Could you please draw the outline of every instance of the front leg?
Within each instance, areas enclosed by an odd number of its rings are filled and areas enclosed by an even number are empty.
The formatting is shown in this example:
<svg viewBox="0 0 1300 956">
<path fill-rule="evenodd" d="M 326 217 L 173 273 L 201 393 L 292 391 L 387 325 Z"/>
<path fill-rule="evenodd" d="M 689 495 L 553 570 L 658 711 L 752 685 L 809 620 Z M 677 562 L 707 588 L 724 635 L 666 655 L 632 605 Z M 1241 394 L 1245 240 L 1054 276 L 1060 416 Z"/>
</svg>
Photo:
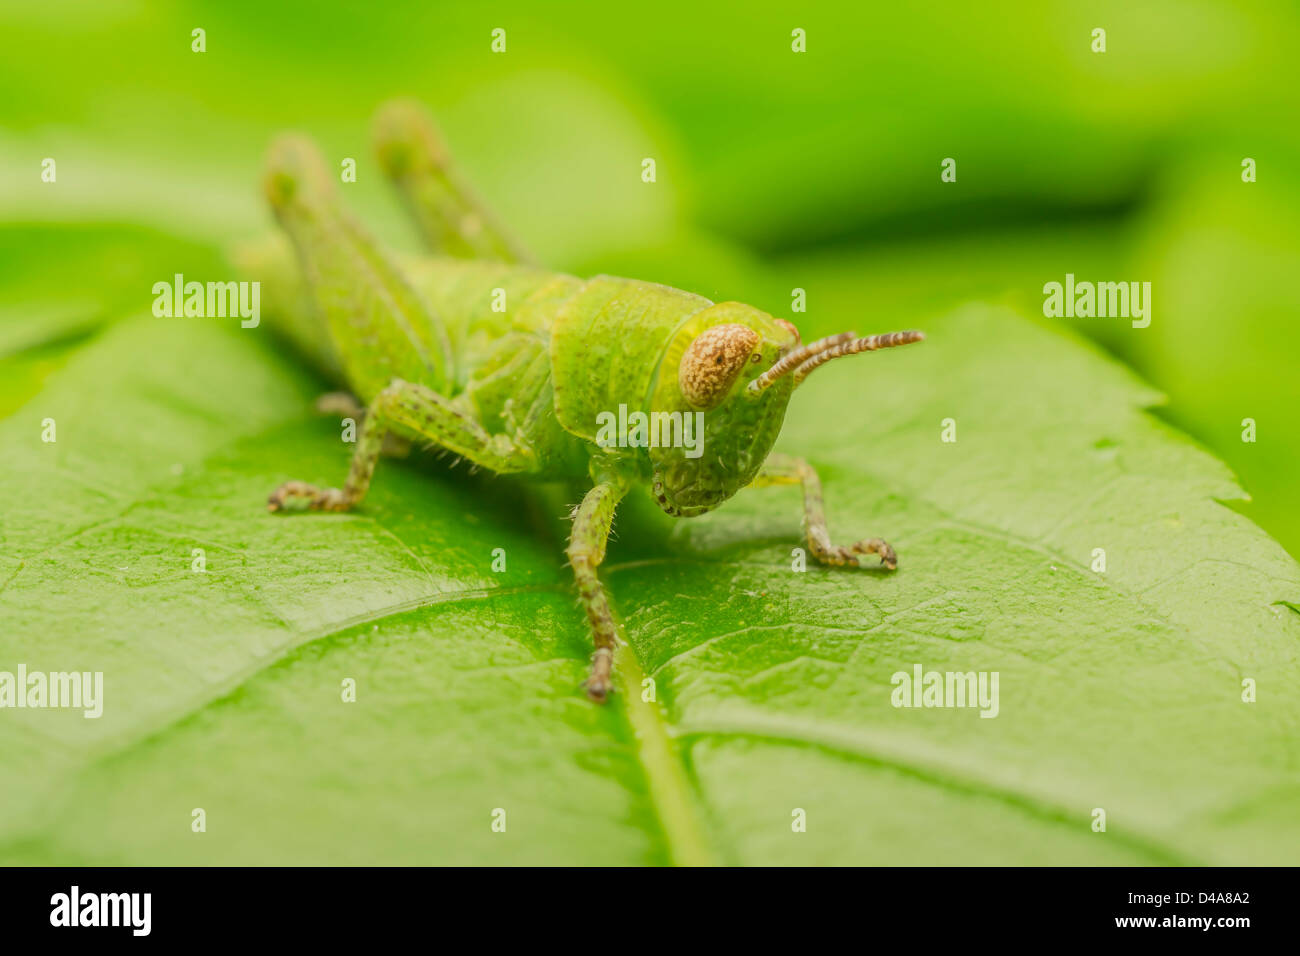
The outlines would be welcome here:
<svg viewBox="0 0 1300 956">
<path fill-rule="evenodd" d="M 396 427 L 405 434 L 418 436 L 499 473 L 525 472 L 534 467 L 536 459 L 531 449 L 515 444 L 508 436 L 488 433 L 479 422 L 449 399 L 425 386 L 396 379 L 378 394 L 367 410 L 346 483 L 343 488 L 321 488 L 299 481 L 285 482 L 268 497 L 267 509 L 276 512 L 295 504 L 317 511 L 346 511 L 359 503 L 365 496 L 386 436 Z"/>
<path fill-rule="evenodd" d="M 897 555 L 888 543 L 878 538 L 866 539 L 849 546 L 832 545 L 826 523 L 821 483 L 815 469 L 803 459 L 791 456 L 772 454 L 752 483 L 751 487 L 798 483 L 802 486 L 804 503 L 804 527 L 810 551 L 819 562 L 834 566 L 860 566 L 859 555 L 879 554 L 881 566 L 890 570 L 897 568 Z"/>
<path fill-rule="evenodd" d="M 595 646 L 589 677 L 584 686 L 589 699 L 599 702 L 605 701 L 612 689 L 613 656 L 620 643 L 617 627 L 606 595 L 597 573 L 597 568 L 604 559 L 608 537 L 617 504 L 627 491 L 627 484 L 621 478 L 611 478 L 600 482 L 589 490 L 573 513 L 573 526 L 567 553 L 572 566 L 580 597 L 591 627 Z"/>
</svg>

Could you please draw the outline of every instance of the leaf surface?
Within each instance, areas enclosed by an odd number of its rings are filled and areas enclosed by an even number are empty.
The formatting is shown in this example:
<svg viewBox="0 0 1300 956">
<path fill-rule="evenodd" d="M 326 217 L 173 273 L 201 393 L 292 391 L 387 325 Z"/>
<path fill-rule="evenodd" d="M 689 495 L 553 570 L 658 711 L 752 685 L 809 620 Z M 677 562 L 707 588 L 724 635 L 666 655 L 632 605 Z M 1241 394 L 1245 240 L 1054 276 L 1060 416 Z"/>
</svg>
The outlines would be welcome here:
<svg viewBox="0 0 1300 956">
<path fill-rule="evenodd" d="M 674 523 L 637 500 L 621 515 L 604 573 L 642 670 L 655 681 L 656 702 L 593 707 L 579 694 L 588 641 L 562 557 L 566 492 L 451 472 L 429 460 L 383 461 L 364 511 L 349 515 L 269 516 L 261 504 L 284 478 L 337 483 L 349 454 L 335 422 L 310 415 L 316 384 L 264 336 L 222 320 L 129 318 L 84 344 L 0 430 L 10 456 L 0 484 L 6 506 L 0 537 L 0 669 L 104 671 L 105 714 L 96 721 L 65 710 L 5 710 L 0 725 L 0 859 L 13 863 L 474 862 L 1166 863 L 1295 862 L 1297 616 L 1300 576 L 1294 562 L 1257 528 L 1216 501 L 1241 495 L 1225 468 L 1144 411 L 1158 396 L 1094 350 L 995 308 L 970 306 L 935 322 L 923 347 L 829 365 L 799 390 L 781 445 L 820 466 L 835 537 L 887 536 L 902 556 L 898 573 L 790 568 L 800 534 L 797 491 L 753 489 L 704 518 Z M 982 720 L 975 709 L 894 708 L 891 676 L 919 664 L 927 670 L 999 672 L 999 716 Z M 45 417 L 58 421 L 57 443 L 39 440 Z M 1242 679 L 1256 680 L 1258 703 L 1242 703 Z M 941 442 L 942 419 L 956 419 L 957 442 Z M 193 809 L 207 812 L 207 833 L 190 831 Z M 492 573 L 493 548 L 506 549 L 507 571 Z M 1092 572 L 1093 548 L 1106 549 L 1107 572 Z M 1107 832 L 1091 831 L 1093 808 L 1106 810 Z M 794 809 L 807 812 L 807 833 L 791 832 Z M 356 703 L 342 702 L 344 680 L 356 681 Z M 495 810 L 505 810 L 506 832 L 491 830 Z"/>
</svg>

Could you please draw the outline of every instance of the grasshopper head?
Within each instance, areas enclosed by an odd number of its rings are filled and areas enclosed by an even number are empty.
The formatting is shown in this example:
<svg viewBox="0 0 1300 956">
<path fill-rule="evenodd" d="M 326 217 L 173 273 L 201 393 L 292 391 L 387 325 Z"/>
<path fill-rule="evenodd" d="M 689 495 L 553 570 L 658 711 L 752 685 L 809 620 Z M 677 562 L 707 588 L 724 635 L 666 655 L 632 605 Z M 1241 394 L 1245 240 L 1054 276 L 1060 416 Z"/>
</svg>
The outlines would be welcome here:
<svg viewBox="0 0 1300 956">
<path fill-rule="evenodd" d="M 651 413 L 681 413 L 683 442 L 662 443 L 649 449 L 653 470 L 652 494 L 660 508 L 673 516 L 688 517 L 713 509 L 753 480 L 778 437 L 792 392 L 814 369 L 836 357 L 921 341 L 921 332 L 899 332 L 861 338 L 850 332 L 802 345 L 795 325 L 739 303 L 720 303 L 697 314 L 678 332 L 666 351 L 652 395 Z"/>
<path fill-rule="evenodd" d="M 651 403 L 652 415 L 668 412 L 675 426 L 680 415 L 684 440 L 650 447 L 653 470 L 652 494 L 660 508 L 673 516 L 694 516 L 716 507 L 752 480 L 779 434 L 792 387 L 788 381 L 776 384 L 759 396 L 749 397 L 745 390 L 759 375 L 798 345 L 799 337 L 794 325 L 739 303 L 719 303 L 697 314 L 674 338 L 663 358 Z"/>
</svg>

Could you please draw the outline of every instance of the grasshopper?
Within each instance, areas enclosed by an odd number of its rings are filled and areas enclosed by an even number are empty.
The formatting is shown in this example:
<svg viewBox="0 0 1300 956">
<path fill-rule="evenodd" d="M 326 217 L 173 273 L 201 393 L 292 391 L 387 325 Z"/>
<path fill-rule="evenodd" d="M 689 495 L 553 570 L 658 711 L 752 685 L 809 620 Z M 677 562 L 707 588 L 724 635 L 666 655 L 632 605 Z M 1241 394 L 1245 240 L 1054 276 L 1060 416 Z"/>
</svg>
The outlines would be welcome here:
<svg viewBox="0 0 1300 956">
<path fill-rule="evenodd" d="M 879 537 L 836 546 L 828 533 L 819 476 L 803 459 L 771 454 L 793 391 L 816 369 L 837 358 L 921 341 L 921 332 L 908 331 L 860 337 L 851 331 L 803 344 L 794 324 L 738 302 L 717 302 L 663 285 L 602 275 L 585 280 L 540 268 L 498 225 L 462 182 L 430 118 L 415 104 L 393 103 L 381 110 L 375 124 L 378 157 L 434 254 L 401 266 L 342 208 L 324 161 L 308 138 L 287 133 L 271 145 L 264 178 L 265 197 L 296 250 L 315 322 L 325 325 L 332 361 L 366 411 L 344 487 L 322 488 L 294 480 L 282 484 L 268 498 L 269 511 L 345 511 L 363 502 L 386 438 L 430 443 L 494 472 L 543 479 L 590 479 L 591 486 L 573 512 L 567 554 L 595 644 L 585 694 L 601 703 L 611 694 L 619 628 L 598 575 L 617 505 L 633 488 L 642 488 L 670 516 L 688 518 L 712 510 L 744 488 L 788 483 L 802 485 L 805 533 L 812 556 L 826 565 L 858 567 L 862 556 L 875 554 L 884 569 L 897 568 L 895 549 Z M 598 423 L 623 408 L 653 415 L 699 415 L 701 446 L 689 450 L 672 441 L 629 447 L 598 440 Z M 492 310 L 504 298 L 509 312 Z"/>
</svg>

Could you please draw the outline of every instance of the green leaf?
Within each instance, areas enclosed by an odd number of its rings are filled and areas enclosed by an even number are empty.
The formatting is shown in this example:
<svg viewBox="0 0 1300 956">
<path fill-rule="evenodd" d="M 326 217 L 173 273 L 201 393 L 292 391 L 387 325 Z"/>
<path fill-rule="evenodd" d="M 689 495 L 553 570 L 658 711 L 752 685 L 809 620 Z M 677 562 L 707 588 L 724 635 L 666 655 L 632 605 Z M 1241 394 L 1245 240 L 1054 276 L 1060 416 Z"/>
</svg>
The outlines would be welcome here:
<svg viewBox="0 0 1300 956">
<path fill-rule="evenodd" d="M 781 446 L 821 467 L 832 529 L 840 540 L 886 535 L 901 554 L 898 573 L 791 568 L 801 509 L 794 490 L 751 490 L 707 517 L 674 523 L 638 498 L 620 518 L 605 572 L 641 670 L 655 681 L 655 704 L 624 694 L 602 709 L 579 694 L 589 640 L 562 558 L 568 490 L 530 489 L 506 479 L 452 472 L 426 459 L 382 462 L 364 510 L 348 515 L 271 516 L 264 495 L 285 478 L 337 483 L 349 457 L 336 423 L 309 413 L 317 384 L 264 334 L 221 319 L 126 319 L 80 347 L 25 407 L 0 424 L 7 464 L 0 478 L 0 670 L 104 671 L 104 716 L 92 720 L 69 710 L 0 710 L 0 861 L 18 863 L 878 862 L 1157 863 L 1297 862 L 1296 749 L 1300 569 L 1261 531 L 1216 501 L 1241 496 L 1226 469 L 1144 411 L 1158 396 L 1096 351 L 993 308 L 971 306 L 928 325 L 925 346 L 828 365 L 799 390 Z M 999 672 L 1000 710 L 894 708 L 890 676 L 918 663 L 928 670 Z M 942 419 L 956 419 L 957 442 L 940 441 Z M 1242 702 L 1242 679 L 1257 682 L 1258 703 Z M 493 548 L 506 549 L 507 571 L 492 573 Z M 1106 549 L 1107 572 L 1092 572 L 1093 548 Z M 791 832 L 794 809 L 807 811 L 807 833 Z M 57 442 L 41 441 L 43 419 L 56 419 Z M 1106 833 L 1092 832 L 1093 808 L 1107 811 Z M 206 833 L 191 832 L 193 809 L 206 811 Z M 356 681 L 356 703 L 342 702 L 344 680 Z M 506 811 L 506 832 L 491 830 L 495 809 Z"/>
</svg>

